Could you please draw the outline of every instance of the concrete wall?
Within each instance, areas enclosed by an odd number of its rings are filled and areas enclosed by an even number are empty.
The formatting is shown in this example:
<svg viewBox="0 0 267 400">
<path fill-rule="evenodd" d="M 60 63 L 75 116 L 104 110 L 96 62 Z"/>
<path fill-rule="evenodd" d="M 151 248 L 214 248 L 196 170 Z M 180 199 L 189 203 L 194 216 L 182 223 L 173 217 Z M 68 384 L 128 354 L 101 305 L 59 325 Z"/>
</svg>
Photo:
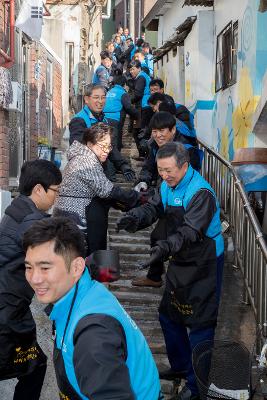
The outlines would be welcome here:
<svg viewBox="0 0 267 400">
<path fill-rule="evenodd" d="M 184 22 L 186 18 L 192 16 L 196 15 L 197 10 L 202 7 L 191 6 L 187 7 L 182 7 L 184 0 L 176 0 L 171 4 L 169 9 L 161 11 L 165 14 L 159 18 L 158 37 L 158 47 L 162 46 L 162 44 L 174 34 L 176 29 L 180 24 Z"/>
<path fill-rule="evenodd" d="M 214 104 L 213 98 L 214 94 L 214 65 L 213 67 L 214 51 L 213 28 L 214 26 L 213 11 L 201 10 L 197 12 L 197 21 L 193 26 L 192 30 L 186 39 L 184 45 L 185 80 L 185 103 L 190 110 L 194 113 L 199 138 L 200 138 L 212 145 L 215 145 L 214 136 L 211 128 L 212 116 L 212 112 Z"/>
<path fill-rule="evenodd" d="M 167 91 L 174 95 L 176 100 L 183 98 L 183 89 L 184 93 L 185 103 L 195 115 L 195 120 L 198 136 L 219 151 L 226 158 L 232 161 L 236 149 L 242 147 L 267 147 L 266 129 L 262 129 L 262 124 L 256 124 L 260 116 L 264 120 L 262 112 L 267 99 L 267 44 L 266 37 L 267 13 L 258 13 L 259 0 L 224 0 L 215 0 L 214 11 L 204 8 L 187 7 L 181 8 L 176 3 L 160 18 L 159 31 L 159 45 L 171 36 L 173 29 L 185 20 L 186 16 L 196 15 L 197 19 L 184 43 L 184 87 L 178 84 L 178 77 L 182 75 L 182 69 L 178 70 L 182 54 L 177 53 L 176 60 L 172 60 L 173 66 L 172 72 L 166 61 L 167 55 L 163 59 L 163 66 L 159 60 L 157 74 L 165 79 L 167 86 Z M 215 92 L 215 82 L 216 48 L 217 36 L 231 20 L 233 24 L 238 20 L 237 76 L 237 82 L 226 89 Z M 169 53 L 169 59 L 172 53 L 172 49 Z"/>
<path fill-rule="evenodd" d="M 81 8 L 79 5 L 55 5 L 50 7 L 51 17 L 45 18 L 42 34 L 42 42 L 57 58 L 62 65 L 62 111 L 63 127 L 65 127 L 69 120 L 70 116 L 69 98 L 71 88 L 76 95 L 79 93 L 79 83 L 78 78 L 80 54 Z M 67 49 L 67 43 L 73 43 L 74 54 L 73 55 L 73 64 L 72 87 L 70 88 L 67 70 L 67 62 L 68 58 Z"/>
<path fill-rule="evenodd" d="M 185 83 L 184 78 L 184 56 L 183 47 L 177 47 L 175 54 L 172 50 L 154 65 L 155 71 L 154 75 L 162 79 L 164 83 L 166 93 L 170 94 L 177 102 L 184 104 L 185 99 L 184 86 Z"/>
</svg>

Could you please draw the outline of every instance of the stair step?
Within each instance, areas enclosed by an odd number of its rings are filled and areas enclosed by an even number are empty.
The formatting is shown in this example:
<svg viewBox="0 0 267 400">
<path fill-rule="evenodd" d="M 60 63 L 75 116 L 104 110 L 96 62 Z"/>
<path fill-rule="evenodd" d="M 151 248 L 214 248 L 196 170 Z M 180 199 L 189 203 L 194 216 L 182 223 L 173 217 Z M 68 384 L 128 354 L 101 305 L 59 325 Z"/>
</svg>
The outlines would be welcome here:
<svg viewBox="0 0 267 400">
<path fill-rule="evenodd" d="M 114 294 L 120 302 L 124 303 L 125 304 L 139 304 L 146 305 L 153 304 L 158 305 L 160 302 L 162 296 L 160 295 L 153 294 L 149 293 L 140 293 L 130 292 L 124 291 L 126 292 L 114 292 Z"/>
<path fill-rule="evenodd" d="M 112 242 L 114 243 L 110 243 L 110 249 L 117 250 L 119 251 L 121 255 L 124 254 L 130 254 L 139 255 L 148 254 L 150 249 L 150 246 L 145 244 L 131 243 L 133 244 L 125 243 L 120 243 Z"/>
<path fill-rule="evenodd" d="M 146 235 L 130 234 L 128 233 L 124 235 L 122 234 L 110 234 L 109 237 L 109 241 L 113 243 L 122 243 L 136 244 L 141 243 L 149 245 L 150 241 L 149 240 L 149 235 L 147 232 Z"/>
<path fill-rule="evenodd" d="M 115 291 L 121 291 L 128 292 L 126 291 L 132 292 L 139 293 L 137 292 L 148 293 L 159 293 L 163 294 L 164 289 L 162 288 L 164 287 L 158 288 L 147 287 L 137 286 L 132 286 L 131 281 L 132 280 L 119 280 L 117 281 L 109 284 L 109 286 L 110 290 Z"/>
</svg>

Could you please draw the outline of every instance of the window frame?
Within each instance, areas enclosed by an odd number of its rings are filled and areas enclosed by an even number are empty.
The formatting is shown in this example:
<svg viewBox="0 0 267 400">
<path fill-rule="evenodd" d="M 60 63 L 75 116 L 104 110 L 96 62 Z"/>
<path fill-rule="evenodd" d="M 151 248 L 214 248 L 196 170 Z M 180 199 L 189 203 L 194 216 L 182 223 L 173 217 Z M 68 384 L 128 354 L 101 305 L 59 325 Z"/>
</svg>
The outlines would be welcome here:
<svg viewBox="0 0 267 400">
<path fill-rule="evenodd" d="M 221 31 L 217 36 L 216 45 L 216 52 L 215 75 L 215 92 L 226 89 L 236 83 L 237 79 L 237 48 L 234 48 L 234 44 L 238 46 L 238 21 L 233 22 L 231 20 Z"/>
</svg>

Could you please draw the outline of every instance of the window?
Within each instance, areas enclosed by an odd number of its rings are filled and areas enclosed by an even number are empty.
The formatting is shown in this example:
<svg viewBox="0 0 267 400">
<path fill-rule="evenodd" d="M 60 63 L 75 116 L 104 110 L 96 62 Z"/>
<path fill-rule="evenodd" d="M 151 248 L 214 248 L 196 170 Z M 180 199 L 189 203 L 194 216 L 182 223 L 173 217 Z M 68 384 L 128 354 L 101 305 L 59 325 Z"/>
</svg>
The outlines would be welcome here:
<svg viewBox="0 0 267 400">
<path fill-rule="evenodd" d="M 216 56 L 216 71 L 215 82 L 216 80 L 215 88 L 216 92 L 222 89 L 224 89 L 236 83 L 237 71 L 237 59 L 238 37 L 238 22 L 234 22 L 233 26 L 231 21 L 221 32 L 217 37 Z"/>
</svg>

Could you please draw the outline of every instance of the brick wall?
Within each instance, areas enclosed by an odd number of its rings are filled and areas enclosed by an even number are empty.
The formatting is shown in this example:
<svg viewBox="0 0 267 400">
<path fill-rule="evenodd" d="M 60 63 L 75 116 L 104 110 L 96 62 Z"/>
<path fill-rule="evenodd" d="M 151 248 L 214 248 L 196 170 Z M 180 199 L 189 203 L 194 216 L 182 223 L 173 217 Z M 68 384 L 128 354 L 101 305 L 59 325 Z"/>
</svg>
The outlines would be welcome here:
<svg viewBox="0 0 267 400">
<path fill-rule="evenodd" d="M 8 124 L 8 112 L 4 110 L 0 110 L 0 188 L 3 189 L 7 189 L 8 187 L 9 169 L 9 144 L 8 131 L 9 133 Z"/>
<path fill-rule="evenodd" d="M 62 97 L 61 93 L 62 77 L 62 71 L 61 66 L 40 43 L 37 49 L 33 44 L 30 51 L 30 112 L 30 158 L 33 159 L 37 157 L 38 138 L 47 138 L 49 142 L 52 146 L 59 147 L 60 145 L 62 129 Z M 50 140 L 48 129 L 46 109 L 48 105 L 46 74 L 47 62 L 52 61 L 52 107 L 53 111 L 52 120 L 52 140 Z M 36 79 L 36 66 L 38 62 L 40 66 L 38 79 Z"/>
<path fill-rule="evenodd" d="M 54 60 L 53 65 L 53 121 L 53 141 L 52 146 L 59 148 L 62 136 L 62 69 L 60 64 Z"/>
</svg>

